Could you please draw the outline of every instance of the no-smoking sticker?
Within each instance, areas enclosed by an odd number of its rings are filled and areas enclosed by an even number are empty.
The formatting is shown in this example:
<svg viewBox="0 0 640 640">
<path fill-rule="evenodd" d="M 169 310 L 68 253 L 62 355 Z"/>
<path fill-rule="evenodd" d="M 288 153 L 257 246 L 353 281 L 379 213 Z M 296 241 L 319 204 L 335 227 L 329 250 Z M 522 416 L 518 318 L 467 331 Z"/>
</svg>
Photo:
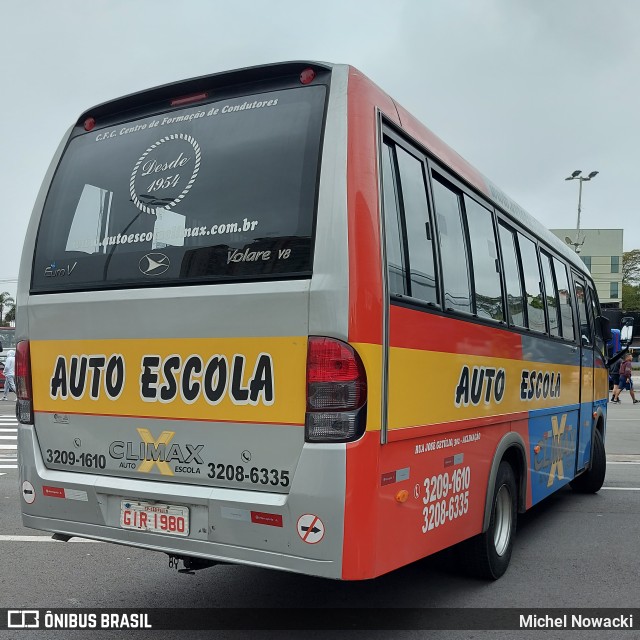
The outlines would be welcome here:
<svg viewBox="0 0 640 640">
<path fill-rule="evenodd" d="M 322 540 L 325 532 L 325 528 L 323 523 L 318 516 L 311 514 L 304 514 L 297 520 L 297 532 L 303 541 L 309 544 L 316 544 Z"/>
</svg>

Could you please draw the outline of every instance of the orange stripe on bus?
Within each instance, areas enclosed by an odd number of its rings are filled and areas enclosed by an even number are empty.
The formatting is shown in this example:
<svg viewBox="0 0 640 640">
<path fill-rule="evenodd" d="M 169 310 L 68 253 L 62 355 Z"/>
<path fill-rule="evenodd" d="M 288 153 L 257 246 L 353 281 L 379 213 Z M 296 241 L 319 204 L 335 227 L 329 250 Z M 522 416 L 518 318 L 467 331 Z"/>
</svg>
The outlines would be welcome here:
<svg viewBox="0 0 640 640">
<path fill-rule="evenodd" d="M 153 421 L 162 420 L 196 422 L 201 422 L 221 424 L 261 424 L 275 426 L 286 426 L 305 427 L 304 423 L 270 422 L 250 420 L 217 420 L 201 418 L 178 417 L 145 415 L 96 413 L 61 411 L 49 411 L 42 410 L 33 412 L 37 415 L 47 414 L 52 415 L 64 415 L 83 416 L 113 418 L 142 419 L 155 420 Z"/>
<path fill-rule="evenodd" d="M 411 427 L 389 430 L 388 435 L 388 441 L 392 442 L 416 438 L 421 438 L 442 433 L 443 432 L 451 433 L 453 432 L 511 423 L 520 420 L 528 420 L 528 412 L 516 413 L 492 416 L 428 425 L 422 425 Z"/>
<path fill-rule="evenodd" d="M 467 321 L 459 320 L 425 312 L 392 305 L 390 312 L 391 323 L 390 344 L 395 347 L 399 347 L 429 351 L 472 355 L 496 358 L 522 359 L 521 336 L 516 333 Z"/>
</svg>

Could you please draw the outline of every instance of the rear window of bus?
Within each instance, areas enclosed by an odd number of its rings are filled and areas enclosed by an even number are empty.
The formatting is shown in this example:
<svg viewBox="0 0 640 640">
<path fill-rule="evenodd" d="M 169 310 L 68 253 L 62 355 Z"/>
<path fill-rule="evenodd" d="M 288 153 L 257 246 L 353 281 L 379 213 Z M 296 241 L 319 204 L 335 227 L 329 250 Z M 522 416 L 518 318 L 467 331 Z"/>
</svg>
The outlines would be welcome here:
<svg viewBox="0 0 640 640">
<path fill-rule="evenodd" d="M 326 90 L 324 86 L 312 86 L 235 97 L 145 117 L 78 134 L 71 139 L 57 169 L 44 206 L 35 251 L 32 292 L 97 289 L 309 276 L 312 264 L 312 238 L 321 135 Z"/>
</svg>

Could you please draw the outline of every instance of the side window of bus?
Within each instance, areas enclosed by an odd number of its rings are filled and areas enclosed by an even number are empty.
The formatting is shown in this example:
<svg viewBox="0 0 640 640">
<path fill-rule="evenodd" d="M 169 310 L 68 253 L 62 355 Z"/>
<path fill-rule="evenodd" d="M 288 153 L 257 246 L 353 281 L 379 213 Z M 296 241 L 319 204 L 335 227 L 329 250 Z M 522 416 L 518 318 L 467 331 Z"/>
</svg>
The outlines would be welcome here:
<svg viewBox="0 0 640 640">
<path fill-rule="evenodd" d="M 524 307 L 524 301 L 518 263 L 518 259 L 514 232 L 499 222 L 499 233 L 502 252 L 504 275 L 507 298 L 507 311 L 509 324 L 520 327 L 526 327 Z"/>
<path fill-rule="evenodd" d="M 444 305 L 447 310 L 471 313 L 471 295 L 469 279 L 468 259 L 462 215 L 461 196 L 443 184 L 434 172 L 432 181 L 434 201 L 437 219 L 444 287 Z"/>
<path fill-rule="evenodd" d="M 504 314 L 497 248 L 492 212 L 465 195 L 464 202 L 471 249 L 471 261 L 473 265 L 473 271 L 475 302 L 475 312 L 480 317 L 504 322 Z"/>
<path fill-rule="evenodd" d="M 599 302 L 596 293 L 590 282 L 587 285 L 587 296 L 588 306 L 590 310 L 590 316 L 592 327 L 592 332 L 594 336 L 596 346 L 602 354 L 605 352 L 605 344 L 599 332 L 595 330 L 595 319 L 600 315 Z"/>
<path fill-rule="evenodd" d="M 403 234 L 402 230 L 395 172 L 394 150 L 392 146 L 384 143 L 382 153 L 383 191 L 383 200 L 389 287 L 389 295 L 407 295 L 405 263 L 402 241 Z"/>
<path fill-rule="evenodd" d="M 575 337 L 573 314 L 569 284 L 567 273 L 566 266 L 554 257 L 553 262 L 558 291 L 558 295 L 562 332 L 562 336 L 566 339 L 573 341 Z"/>
<path fill-rule="evenodd" d="M 402 148 L 385 142 L 383 161 L 383 181 L 386 243 L 390 294 L 407 295 L 432 304 L 438 303 L 432 236 L 423 163 Z"/>
<path fill-rule="evenodd" d="M 550 334 L 557 337 L 561 336 L 561 324 L 559 314 L 558 294 L 555 281 L 553 276 L 552 261 L 551 257 L 542 251 L 540 254 L 544 283 L 546 303 L 549 321 Z"/>
<path fill-rule="evenodd" d="M 432 226 L 429 219 L 429 212 L 423 163 L 400 147 L 396 147 L 401 189 L 401 201 L 403 205 L 409 256 L 410 296 L 434 304 L 438 303 L 434 254 Z"/>
<path fill-rule="evenodd" d="M 593 342 L 589 310 L 586 299 L 584 287 L 579 283 L 575 281 L 575 287 L 578 310 L 578 314 L 582 344 L 585 346 L 592 346 Z"/>
<path fill-rule="evenodd" d="M 522 262 L 529 329 L 534 331 L 543 333 L 546 331 L 544 305 L 542 297 L 541 284 L 541 278 L 537 255 L 536 247 L 534 243 L 523 235 L 518 234 L 518 238 Z"/>
</svg>

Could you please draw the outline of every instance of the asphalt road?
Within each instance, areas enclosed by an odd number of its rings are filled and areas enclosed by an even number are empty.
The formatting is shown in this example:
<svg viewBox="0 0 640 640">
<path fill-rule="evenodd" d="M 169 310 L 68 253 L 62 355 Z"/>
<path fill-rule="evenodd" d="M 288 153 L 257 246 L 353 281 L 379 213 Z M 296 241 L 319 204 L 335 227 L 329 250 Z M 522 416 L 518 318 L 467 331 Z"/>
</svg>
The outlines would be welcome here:
<svg viewBox="0 0 640 640">
<path fill-rule="evenodd" d="M 595 496 L 576 495 L 567 487 L 519 518 L 516 545 L 507 575 L 491 584 L 469 578 L 449 551 L 368 582 L 346 583 L 240 566 L 218 566 L 185 576 L 169 568 L 167 557 L 158 553 L 113 545 L 80 541 L 65 543 L 51 541 L 47 534 L 21 527 L 17 469 L 0 468 L 0 522 L 0 608 L 123 607 L 127 608 L 196 607 L 246 608 L 249 627 L 254 609 L 359 607 L 390 610 L 402 626 L 401 615 L 394 608 L 453 607 L 557 607 L 640 607 L 638 536 L 640 509 L 640 405 L 632 405 L 627 393 L 620 405 L 610 407 L 607 438 L 608 469 L 604 488 Z M 350 636 L 373 638 L 497 638 L 532 637 L 531 632 L 500 632 L 350 631 Z M 231 631 L 225 632 L 154 632 L 152 637 L 182 638 L 301 637 L 303 633 Z M 15 632 L 12 638 L 68 637 L 68 632 Z M 617 632 L 580 632 L 572 637 L 636 637 Z M 344 633 L 308 631 L 304 637 L 343 637 Z M 16 453 L 0 447 L 0 467 L 9 467 L 7 460 Z M 13 403 L 0 403 L 0 418 L 11 414 Z M 88 637 L 121 637 L 118 632 L 92 632 Z M 566 631 L 546 631 L 544 638 L 566 637 Z M 142 637 L 142 632 L 128 632 L 127 637 Z"/>
</svg>

